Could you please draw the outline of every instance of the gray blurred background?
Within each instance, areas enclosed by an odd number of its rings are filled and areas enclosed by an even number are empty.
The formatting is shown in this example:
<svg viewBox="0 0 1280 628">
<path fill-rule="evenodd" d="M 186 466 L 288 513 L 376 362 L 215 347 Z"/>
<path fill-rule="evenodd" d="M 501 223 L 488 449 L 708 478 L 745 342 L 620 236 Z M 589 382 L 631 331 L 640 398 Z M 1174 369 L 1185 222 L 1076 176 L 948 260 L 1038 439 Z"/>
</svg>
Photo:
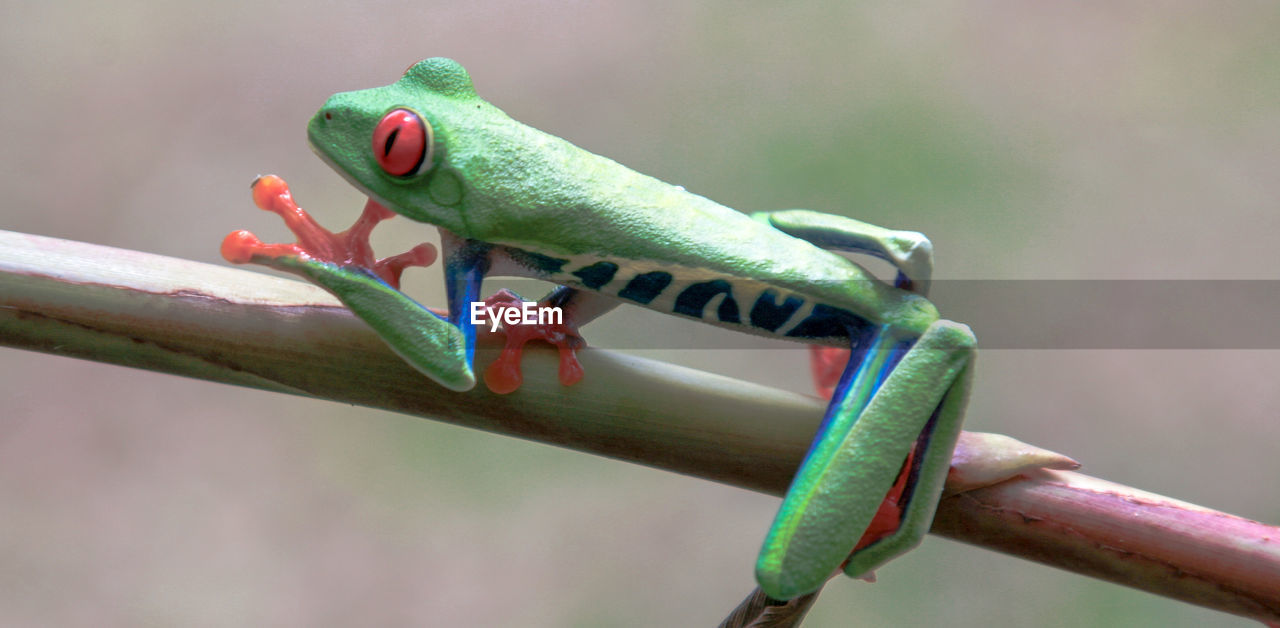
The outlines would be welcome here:
<svg viewBox="0 0 1280 628">
<path fill-rule="evenodd" d="M 954 279 L 1279 279 L 1280 9 L 1273 3 L 973 3 L 629 3 L 368 2 L 349 7 L 306 3 L 9 2 L 0 6 L 3 96 L 0 100 L 0 227 L 212 262 L 223 234 L 246 227 L 273 241 L 286 238 L 281 223 L 251 206 L 247 185 L 258 172 L 283 175 L 301 203 L 332 228 L 348 224 L 363 200 L 306 148 L 304 124 L 329 93 L 389 83 L 421 57 L 452 56 L 469 68 L 481 95 L 520 120 L 743 211 L 806 206 L 927 233 L 936 244 L 939 277 Z M 447 625 L 600 626 L 713 625 L 750 589 L 753 560 L 778 500 L 679 476 L 419 419 L 19 351 L 0 352 L 0 625 Z M 1006 434 L 1075 456 L 1094 475 L 1262 521 L 1279 522 L 1280 351 L 1062 351 L 996 350 L 982 354 L 967 427 Z M 807 625 L 1251 625 L 1240 620 L 932 537 L 920 549 L 885 567 L 876 585 L 840 580 L 829 586 Z M 664 359 L 809 392 L 802 350 L 662 352 Z M 586 328 L 596 343 L 699 332 L 699 327 L 632 308 Z M 431 232 L 402 224 L 379 235 L 380 248 L 399 251 Z M 407 282 L 423 301 L 443 304 L 434 267 Z M 1164 313 L 1114 311 L 1116 324 L 1133 325 Z"/>
</svg>

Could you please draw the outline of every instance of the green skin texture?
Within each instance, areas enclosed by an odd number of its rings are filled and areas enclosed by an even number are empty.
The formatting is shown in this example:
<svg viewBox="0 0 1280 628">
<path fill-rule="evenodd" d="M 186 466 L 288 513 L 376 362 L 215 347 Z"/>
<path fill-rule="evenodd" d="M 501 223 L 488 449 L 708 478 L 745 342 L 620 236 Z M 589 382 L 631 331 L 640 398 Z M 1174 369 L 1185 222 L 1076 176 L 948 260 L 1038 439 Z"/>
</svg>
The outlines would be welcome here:
<svg viewBox="0 0 1280 628">
<path fill-rule="evenodd" d="M 308 125 L 309 139 L 318 154 L 353 184 L 392 211 L 444 230 L 447 258 L 451 242 L 479 242 L 561 259 L 610 261 L 637 272 L 658 269 L 673 274 L 673 287 L 718 277 L 747 292 L 764 288 L 848 310 L 879 327 L 884 348 L 902 340 L 916 340 L 873 395 L 873 384 L 890 351 L 871 349 L 854 379 L 795 480 L 766 539 L 756 568 L 759 585 L 769 596 L 782 601 L 815 591 L 842 565 L 849 576 L 861 576 L 917 544 L 930 525 L 962 421 L 975 342 L 967 326 L 940 319 L 935 307 L 917 292 L 893 288 L 830 249 L 856 250 L 886 258 L 923 290 L 932 266 L 928 241 L 916 233 L 891 231 L 842 217 L 798 210 L 748 216 L 635 171 L 516 121 L 477 96 L 465 70 L 452 60 L 436 58 L 417 63 L 393 85 L 333 95 Z M 331 265 L 280 260 L 338 296 L 408 362 L 447 388 L 466 391 L 475 384 L 463 332 L 365 273 Z M 398 177 L 385 173 L 375 160 L 370 139 L 381 117 L 397 107 L 414 111 L 431 127 L 431 163 L 414 176 Z M 890 535 L 850 555 L 900 471 L 908 453 L 932 416 L 936 417 L 900 527 Z M 617 295 L 592 292 L 573 276 L 510 263 L 494 265 L 500 271 L 556 281 L 598 299 Z M 750 333 L 769 334 L 745 324 L 727 324 L 709 317 L 700 320 Z M 848 346 L 848 340 L 816 340 Z M 650 307 L 671 313 L 656 301 Z"/>
</svg>

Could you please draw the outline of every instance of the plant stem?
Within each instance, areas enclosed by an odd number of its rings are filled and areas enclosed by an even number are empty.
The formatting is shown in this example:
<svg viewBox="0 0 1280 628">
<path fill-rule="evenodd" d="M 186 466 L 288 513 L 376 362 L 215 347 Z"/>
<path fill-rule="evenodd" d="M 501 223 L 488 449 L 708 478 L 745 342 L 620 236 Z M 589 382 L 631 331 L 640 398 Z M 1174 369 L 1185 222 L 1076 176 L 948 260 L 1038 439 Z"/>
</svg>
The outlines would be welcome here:
<svg viewBox="0 0 1280 628">
<path fill-rule="evenodd" d="M 589 377 L 571 388 L 558 384 L 556 351 L 532 346 L 526 354 L 524 386 L 515 395 L 496 395 L 480 386 L 466 394 L 446 391 L 405 365 L 375 335 L 324 292 L 307 284 L 245 271 L 93 245 L 0 231 L 0 344 L 251 387 L 334 400 L 437 419 L 657 467 L 775 495 L 784 492 L 823 413 L 821 400 L 654 361 L 598 350 L 584 350 L 580 357 Z M 1280 529 L 1069 472 L 1036 470 L 999 484 L 951 495 L 941 502 L 932 530 L 937 534 L 1188 602 L 1265 621 L 1280 622 Z M 482 333 L 476 363 L 487 365 L 501 340 Z M 965 455 L 982 457 L 984 445 L 977 441 Z"/>
</svg>

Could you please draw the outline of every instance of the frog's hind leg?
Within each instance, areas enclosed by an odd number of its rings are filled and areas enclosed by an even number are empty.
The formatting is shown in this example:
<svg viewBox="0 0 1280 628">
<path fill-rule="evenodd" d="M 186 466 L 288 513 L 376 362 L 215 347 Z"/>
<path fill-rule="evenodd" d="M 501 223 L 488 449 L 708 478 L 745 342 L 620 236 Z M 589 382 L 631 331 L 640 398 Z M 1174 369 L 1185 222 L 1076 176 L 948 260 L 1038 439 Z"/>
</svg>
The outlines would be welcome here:
<svg viewBox="0 0 1280 628">
<path fill-rule="evenodd" d="M 757 580 L 769 597 L 786 600 L 816 590 L 847 561 L 846 573 L 861 575 L 918 543 L 931 522 L 960 426 L 974 344 L 973 335 L 965 325 L 938 320 L 912 346 L 893 336 L 891 328 L 877 329 L 861 360 L 851 361 L 838 387 L 813 445 L 791 485 L 767 537 L 757 565 Z M 896 530 L 853 552 L 872 521 L 884 497 L 896 481 L 911 450 L 918 443 L 904 494 L 906 509 Z"/>
<path fill-rule="evenodd" d="M 824 249 L 853 251 L 870 255 L 887 261 L 898 270 L 894 285 L 927 296 L 932 271 L 933 257 L 931 242 L 922 233 L 888 229 L 846 217 L 807 210 L 795 209 L 751 214 L 752 218 Z"/>
<path fill-rule="evenodd" d="M 751 214 L 753 219 L 824 249 L 856 252 L 883 259 L 893 265 L 897 272 L 893 286 L 927 296 L 930 285 L 933 263 L 932 243 L 920 232 L 893 230 L 845 217 L 808 210 L 794 209 Z M 851 358 L 848 350 L 836 347 L 810 345 L 811 364 L 816 390 L 825 398 L 831 398 L 841 372 L 840 366 L 851 360 L 861 360 L 856 352 Z"/>
<path fill-rule="evenodd" d="M 906 485 L 900 498 L 901 518 L 895 529 L 878 538 L 863 538 L 858 548 L 850 554 L 843 568 L 847 576 L 856 578 L 863 577 L 885 563 L 917 546 L 929 530 L 950 469 L 953 453 L 960 434 L 971 384 L 976 339 L 967 326 L 946 320 L 935 323 L 931 328 L 934 347 L 925 350 L 933 355 L 905 356 L 900 366 L 910 369 L 903 375 L 932 373 L 939 377 L 915 394 L 931 396 L 941 391 L 943 397 L 936 404 L 925 425 L 919 432 L 906 474 Z"/>
</svg>

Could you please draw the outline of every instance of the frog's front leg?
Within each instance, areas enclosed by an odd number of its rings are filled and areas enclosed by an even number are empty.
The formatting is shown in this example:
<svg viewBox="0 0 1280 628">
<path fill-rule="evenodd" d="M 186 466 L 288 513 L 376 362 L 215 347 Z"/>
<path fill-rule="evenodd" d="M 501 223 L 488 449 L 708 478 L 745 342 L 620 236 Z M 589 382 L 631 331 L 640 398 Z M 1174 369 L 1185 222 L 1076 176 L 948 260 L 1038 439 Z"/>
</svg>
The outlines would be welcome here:
<svg viewBox="0 0 1280 628">
<path fill-rule="evenodd" d="M 538 312 L 545 308 L 556 308 L 562 318 L 556 321 L 502 326 L 507 341 L 499 357 L 485 369 L 484 380 L 491 391 L 503 394 L 516 390 L 522 383 L 521 363 L 523 347 L 528 341 L 536 339 L 548 342 L 559 349 L 560 362 L 558 375 L 562 385 L 573 385 L 582 379 L 584 371 L 575 353 L 587 344 L 578 331 L 579 327 L 617 306 L 617 300 L 561 285 L 537 303 Z M 524 303 L 519 295 L 504 289 L 485 300 L 485 309 L 495 311 L 499 308 L 520 306 Z"/>
<path fill-rule="evenodd" d="M 404 254 L 375 261 L 367 238 L 374 225 L 393 214 L 371 200 L 352 229 L 336 235 L 321 227 L 293 202 L 286 184 L 279 177 L 269 176 L 257 179 L 253 186 L 254 201 L 260 208 L 280 214 L 298 238 L 298 244 L 264 244 L 246 230 L 229 234 L 222 244 L 223 257 L 234 263 L 259 263 L 299 275 L 328 290 L 371 327 L 400 356 L 424 374 L 451 390 L 470 390 L 476 381 L 470 364 L 475 334 L 464 318 L 459 324 L 446 320 L 404 295 L 397 288 L 401 272 L 408 266 L 428 266 L 436 257 L 434 249 L 425 243 Z M 470 259 L 446 258 L 446 276 L 453 289 L 464 294 L 477 294 L 483 271 L 483 257 L 470 250 Z"/>
<path fill-rule="evenodd" d="M 531 340 L 543 340 L 559 350 L 559 379 L 562 385 L 569 386 L 581 380 L 585 373 L 575 353 L 587 345 L 577 329 L 618 306 L 619 300 L 596 293 L 563 286 L 558 286 L 532 306 L 540 320 L 509 325 L 503 313 L 510 309 L 523 310 L 526 304 L 522 297 L 507 289 L 500 290 L 485 300 L 482 305 L 486 320 L 493 331 L 498 330 L 498 321 L 507 340 L 498 358 L 485 369 L 483 378 L 488 388 L 495 393 L 506 394 L 517 390 L 523 382 L 521 365 L 524 346 Z M 495 245 L 488 252 L 491 273 L 501 276 L 534 277 L 543 276 L 536 264 L 529 264 L 530 255 L 526 252 Z M 442 246 L 448 259 L 451 251 L 467 245 L 467 240 L 445 229 L 440 229 Z M 543 320 L 543 313 L 553 313 L 548 320 Z"/>
<path fill-rule="evenodd" d="M 817 590 L 841 565 L 849 576 L 861 576 L 918 543 L 931 523 L 960 430 L 975 342 L 967 326 L 947 321 L 937 321 L 909 348 L 886 326 L 863 336 L 869 344 L 861 360 L 851 361 L 841 379 L 819 431 L 792 484 L 767 537 L 757 565 L 757 578 L 763 591 L 775 599 L 786 600 Z M 884 497 L 899 476 L 914 446 L 904 488 L 905 509 L 895 529 L 859 545 Z"/>
</svg>

